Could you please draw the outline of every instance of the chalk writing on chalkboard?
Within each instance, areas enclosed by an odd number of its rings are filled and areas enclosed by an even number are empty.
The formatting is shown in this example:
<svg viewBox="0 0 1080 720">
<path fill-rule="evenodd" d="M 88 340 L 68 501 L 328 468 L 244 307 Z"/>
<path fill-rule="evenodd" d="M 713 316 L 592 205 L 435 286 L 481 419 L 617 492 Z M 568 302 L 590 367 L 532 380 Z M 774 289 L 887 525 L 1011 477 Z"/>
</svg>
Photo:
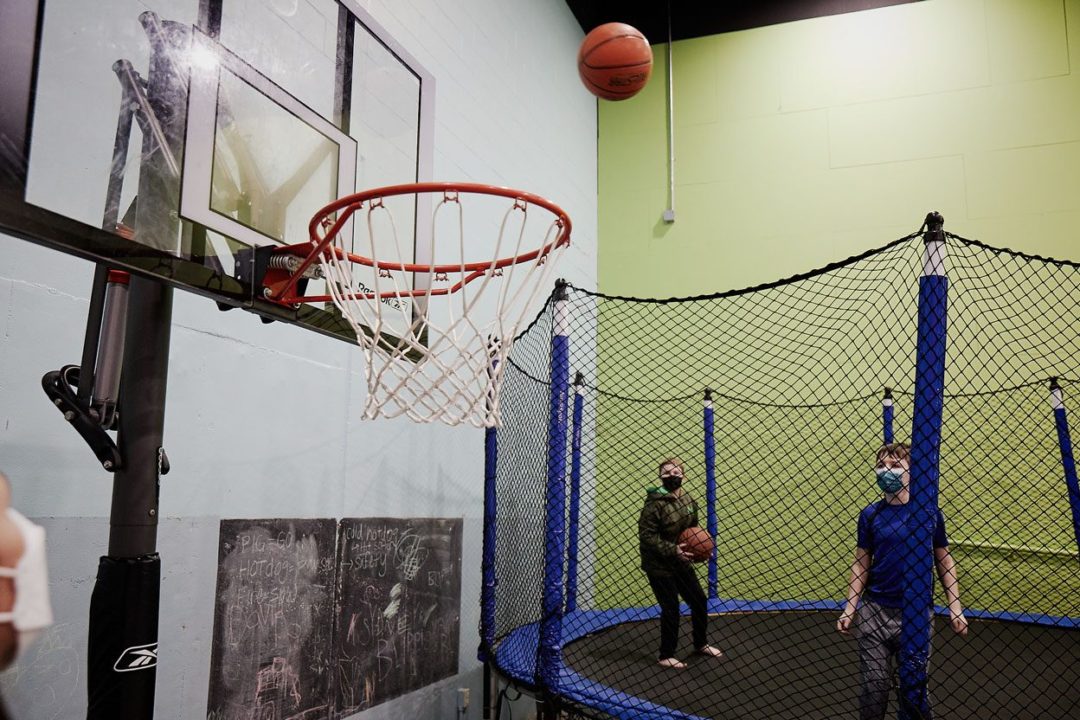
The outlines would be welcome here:
<svg viewBox="0 0 1080 720">
<path fill-rule="evenodd" d="M 460 611 L 462 520 L 456 519 L 343 518 L 338 526 L 337 591 L 335 602 L 335 710 L 342 715 L 362 710 L 457 673 Z"/>
<path fill-rule="evenodd" d="M 221 520 L 213 639 L 207 720 L 304 720 L 329 716 L 333 660 L 331 643 L 335 568 L 336 522 L 332 519 Z"/>
</svg>

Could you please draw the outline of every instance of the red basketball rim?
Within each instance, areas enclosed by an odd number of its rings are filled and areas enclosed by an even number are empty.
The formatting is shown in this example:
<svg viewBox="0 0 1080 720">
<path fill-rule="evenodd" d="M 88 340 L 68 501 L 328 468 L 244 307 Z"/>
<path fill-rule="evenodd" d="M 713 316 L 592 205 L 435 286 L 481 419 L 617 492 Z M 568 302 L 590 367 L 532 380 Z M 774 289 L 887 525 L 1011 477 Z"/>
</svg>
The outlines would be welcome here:
<svg viewBox="0 0 1080 720">
<path fill-rule="evenodd" d="M 305 258 L 293 272 L 288 283 L 275 294 L 275 300 L 287 296 L 304 273 L 324 253 L 353 214 L 366 206 L 376 208 L 384 197 L 424 193 L 443 192 L 445 200 L 456 200 L 456 194 L 471 193 L 506 197 L 518 203 L 535 205 L 552 213 L 560 230 L 555 239 L 540 248 L 515 256 L 466 263 L 428 264 L 383 262 L 361 255 L 334 248 L 329 251 L 348 261 L 380 270 L 420 273 L 467 274 L 455 287 L 460 287 L 484 272 L 534 260 L 547 255 L 557 248 L 568 244 L 572 226 L 570 218 L 561 207 L 536 194 L 511 188 L 479 183 L 439 182 L 401 184 L 377 188 L 345 196 L 328 204 L 315 214 L 309 224 L 310 243 L 283 246 L 276 252 L 288 252 Z M 426 295 L 429 291 L 395 292 L 395 296 Z M 336 213 L 340 213 L 336 220 L 330 217 Z M 325 227 L 325 235 L 319 234 Z"/>
</svg>

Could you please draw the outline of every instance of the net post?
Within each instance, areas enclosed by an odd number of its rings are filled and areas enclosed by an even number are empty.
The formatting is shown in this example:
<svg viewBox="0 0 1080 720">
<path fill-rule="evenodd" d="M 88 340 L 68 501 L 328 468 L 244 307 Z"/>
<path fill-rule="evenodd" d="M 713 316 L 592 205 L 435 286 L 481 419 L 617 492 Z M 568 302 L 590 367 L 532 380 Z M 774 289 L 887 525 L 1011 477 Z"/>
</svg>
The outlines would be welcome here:
<svg viewBox="0 0 1080 720">
<path fill-rule="evenodd" d="M 482 557 L 481 644 L 478 654 L 478 660 L 487 663 L 492 660 L 495 628 L 496 589 L 497 581 L 495 566 L 497 534 L 497 494 L 496 490 L 498 450 L 497 428 L 489 425 L 485 430 L 484 448 L 485 452 L 484 481 L 484 515 Z M 498 361 L 496 357 L 492 357 L 486 371 L 492 379 L 496 371 Z M 489 414 L 494 410 L 494 402 L 490 392 L 487 401 L 487 409 Z"/>
<path fill-rule="evenodd" d="M 477 657 L 483 664 L 483 716 L 486 720 L 495 717 L 497 692 L 493 692 L 494 678 L 492 667 L 494 660 L 494 642 L 496 615 L 496 595 L 497 577 L 496 570 L 497 516 L 497 474 L 498 442 L 497 427 L 489 426 L 485 428 L 484 507 L 482 562 L 481 619 L 481 642 Z M 498 361 L 494 352 L 488 367 L 489 380 L 493 381 Z M 494 409 L 494 401 L 489 390 L 487 409 L 489 415 Z"/>
<path fill-rule="evenodd" d="M 933 606 L 934 564 L 933 536 L 937 521 L 940 449 L 946 352 L 947 282 L 944 265 L 946 249 L 942 215 L 933 212 L 927 215 L 924 237 L 923 273 L 919 283 L 918 320 L 915 388 L 909 480 L 908 549 L 905 566 L 905 587 L 903 600 L 899 675 L 901 688 L 899 718 L 903 720 L 930 717 L 927 675 Z"/>
<path fill-rule="evenodd" d="M 546 532 L 542 610 L 538 669 L 541 688 L 546 692 L 558 693 L 562 661 L 563 574 L 566 497 L 565 486 L 569 360 L 569 331 L 570 315 L 567 281 L 559 279 L 553 294 L 553 320 L 551 344 L 546 509 L 545 526 Z"/>
<path fill-rule="evenodd" d="M 574 394 L 572 424 L 571 451 L 570 496 L 567 558 L 567 587 L 566 612 L 571 613 L 577 610 L 580 502 L 581 460 L 582 428 L 584 393 L 584 375 L 579 371 L 576 375 L 574 383 Z"/>
<path fill-rule="evenodd" d="M 1066 410 L 1064 403 L 1063 392 L 1056 378 L 1050 378 L 1050 385 L 1051 402 L 1054 414 L 1063 471 L 1066 483 L 1073 524 L 1074 535 L 1078 550 L 1080 550 L 1080 483 L 1077 476 L 1076 467 L 1071 444 L 1071 440 Z"/>
<path fill-rule="evenodd" d="M 714 412 L 711 388 L 706 388 L 704 392 L 703 407 L 704 453 L 705 460 L 706 480 L 707 531 L 714 540 L 714 545 L 717 535 L 716 494 L 715 454 Z M 713 599 L 718 598 L 718 582 L 717 551 L 715 547 L 708 561 L 708 598 Z"/>
<path fill-rule="evenodd" d="M 894 442 L 893 420 L 894 420 L 894 402 L 891 388 L 885 387 L 883 392 L 882 405 L 883 441 L 884 444 L 890 444 Z"/>
</svg>

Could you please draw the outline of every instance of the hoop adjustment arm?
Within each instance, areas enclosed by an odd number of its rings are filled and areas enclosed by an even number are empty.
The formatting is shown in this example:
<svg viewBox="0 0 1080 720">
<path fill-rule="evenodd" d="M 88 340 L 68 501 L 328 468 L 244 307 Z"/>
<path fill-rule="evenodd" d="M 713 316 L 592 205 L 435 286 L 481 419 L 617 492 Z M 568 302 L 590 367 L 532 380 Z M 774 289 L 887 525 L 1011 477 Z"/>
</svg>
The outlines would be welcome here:
<svg viewBox="0 0 1080 720">
<path fill-rule="evenodd" d="M 42 386 L 46 394 L 67 420 L 88 445 L 104 469 L 109 472 L 114 472 L 122 467 L 121 455 L 115 443 L 100 423 L 100 417 L 96 411 L 83 405 L 72 390 L 72 386 L 78 387 L 79 366 L 69 365 L 58 370 L 46 373 L 42 378 Z"/>
</svg>

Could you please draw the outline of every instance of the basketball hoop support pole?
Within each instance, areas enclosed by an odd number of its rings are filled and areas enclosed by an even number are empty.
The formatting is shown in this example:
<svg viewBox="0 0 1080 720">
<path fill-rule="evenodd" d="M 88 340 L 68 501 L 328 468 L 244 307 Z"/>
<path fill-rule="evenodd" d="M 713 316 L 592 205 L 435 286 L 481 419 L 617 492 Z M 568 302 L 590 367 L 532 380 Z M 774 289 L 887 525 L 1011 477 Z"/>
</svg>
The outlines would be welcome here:
<svg viewBox="0 0 1080 720">
<path fill-rule="evenodd" d="M 156 550 L 160 477 L 169 470 L 163 446 L 164 418 L 171 332 L 172 288 L 155 280 L 134 276 L 130 280 L 128 320 L 119 404 L 118 446 L 122 460 L 121 469 L 114 474 L 108 555 L 101 558 L 91 600 L 88 654 L 88 720 L 123 717 L 138 720 L 154 718 L 160 577 L 160 559 Z M 178 214 L 180 179 L 173 166 L 182 146 L 185 115 L 176 109 L 186 105 L 186 68 L 181 65 L 190 39 L 190 26 L 160 20 L 150 12 L 140 16 L 152 49 L 146 92 L 149 109 L 160 120 L 161 139 L 145 133 L 143 140 L 135 230 L 141 243 L 153 247 L 175 247 L 180 230 Z M 139 663 L 132 662 L 131 651 L 142 653 Z"/>
</svg>

